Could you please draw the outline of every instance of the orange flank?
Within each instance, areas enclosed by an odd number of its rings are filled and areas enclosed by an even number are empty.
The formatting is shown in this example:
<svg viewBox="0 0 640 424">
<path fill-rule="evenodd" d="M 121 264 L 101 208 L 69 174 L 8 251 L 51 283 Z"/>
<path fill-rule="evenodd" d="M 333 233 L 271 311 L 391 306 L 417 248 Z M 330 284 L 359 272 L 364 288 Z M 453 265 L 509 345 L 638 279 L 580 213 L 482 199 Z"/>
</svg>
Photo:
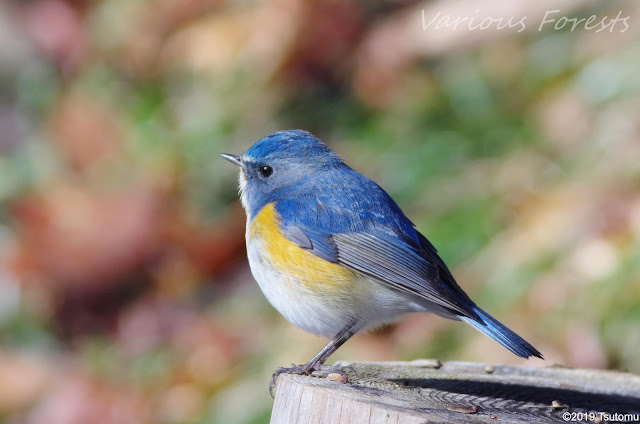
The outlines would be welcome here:
<svg viewBox="0 0 640 424">
<path fill-rule="evenodd" d="M 249 237 L 253 241 L 259 241 L 262 245 L 263 259 L 271 265 L 275 270 L 288 278 L 289 283 L 302 285 L 308 290 L 313 292 L 326 291 L 335 291 L 340 292 L 351 289 L 358 281 L 360 276 L 356 273 L 336 264 L 326 261 L 285 238 L 280 227 L 280 218 L 272 202 L 264 206 L 253 220 L 250 227 Z"/>
</svg>

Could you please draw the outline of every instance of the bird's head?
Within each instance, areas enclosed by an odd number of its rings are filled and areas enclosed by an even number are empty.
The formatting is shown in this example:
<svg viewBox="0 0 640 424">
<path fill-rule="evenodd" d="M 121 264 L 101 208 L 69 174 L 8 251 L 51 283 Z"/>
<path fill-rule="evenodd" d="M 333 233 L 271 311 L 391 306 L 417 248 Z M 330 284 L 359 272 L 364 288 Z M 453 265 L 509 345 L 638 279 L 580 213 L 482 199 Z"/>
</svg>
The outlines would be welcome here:
<svg viewBox="0 0 640 424">
<path fill-rule="evenodd" d="M 240 189 L 242 203 L 250 218 L 267 203 L 294 196 L 310 182 L 322 180 L 322 175 L 328 171 L 344 165 L 340 157 L 319 140 L 307 131 L 299 130 L 285 130 L 272 133 L 259 140 L 240 156 L 229 154 L 221 154 L 221 156 L 240 167 Z"/>
</svg>

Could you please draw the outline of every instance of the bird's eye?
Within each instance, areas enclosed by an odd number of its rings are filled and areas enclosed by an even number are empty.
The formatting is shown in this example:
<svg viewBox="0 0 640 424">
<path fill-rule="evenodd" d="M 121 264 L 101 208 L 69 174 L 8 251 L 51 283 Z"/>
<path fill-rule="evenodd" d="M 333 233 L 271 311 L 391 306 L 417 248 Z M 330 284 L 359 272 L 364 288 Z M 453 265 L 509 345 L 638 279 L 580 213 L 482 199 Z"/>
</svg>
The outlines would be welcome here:
<svg viewBox="0 0 640 424">
<path fill-rule="evenodd" d="M 265 165 L 260 165 L 258 169 L 258 172 L 261 177 L 265 179 L 270 177 L 271 176 L 273 172 L 273 168 L 271 166 Z"/>
</svg>

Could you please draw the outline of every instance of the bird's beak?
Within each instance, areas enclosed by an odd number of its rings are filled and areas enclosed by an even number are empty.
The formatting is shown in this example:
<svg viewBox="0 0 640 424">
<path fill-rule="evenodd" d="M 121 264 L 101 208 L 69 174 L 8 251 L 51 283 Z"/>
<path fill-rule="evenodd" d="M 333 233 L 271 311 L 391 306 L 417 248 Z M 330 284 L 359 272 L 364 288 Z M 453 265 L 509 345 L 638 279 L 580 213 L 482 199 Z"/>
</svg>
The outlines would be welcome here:
<svg viewBox="0 0 640 424">
<path fill-rule="evenodd" d="M 221 153 L 220 156 L 238 166 L 244 169 L 246 168 L 246 166 L 242 160 L 241 156 L 231 154 Z"/>
</svg>

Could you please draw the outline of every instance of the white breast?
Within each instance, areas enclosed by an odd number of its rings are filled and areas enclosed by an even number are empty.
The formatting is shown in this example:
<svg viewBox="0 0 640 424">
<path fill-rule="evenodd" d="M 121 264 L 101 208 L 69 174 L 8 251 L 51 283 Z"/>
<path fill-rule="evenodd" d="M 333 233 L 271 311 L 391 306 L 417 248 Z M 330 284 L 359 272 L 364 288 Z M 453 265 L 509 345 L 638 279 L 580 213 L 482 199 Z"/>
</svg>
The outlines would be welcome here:
<svg viewBox="0 0 640 424">
<path fill-rule="evenodd" d="M 303 285 L 286 274 L 278 271 L 269 263 L 262 251 L 261 240 L 249 238 L 247 233 L 247 254 L 252 273 L 269 302 L 291 323 L 308 332 L 330 338 L 334 336 L 349 322 L 354 318 L 360 319 L 362 328 L 373 327 L 397 319 L 401 314 L 421 309 L 404 294 L 363 277 L 358 282 L 355 289 L 347 293 L 308 291 Z"/>
</svg>

